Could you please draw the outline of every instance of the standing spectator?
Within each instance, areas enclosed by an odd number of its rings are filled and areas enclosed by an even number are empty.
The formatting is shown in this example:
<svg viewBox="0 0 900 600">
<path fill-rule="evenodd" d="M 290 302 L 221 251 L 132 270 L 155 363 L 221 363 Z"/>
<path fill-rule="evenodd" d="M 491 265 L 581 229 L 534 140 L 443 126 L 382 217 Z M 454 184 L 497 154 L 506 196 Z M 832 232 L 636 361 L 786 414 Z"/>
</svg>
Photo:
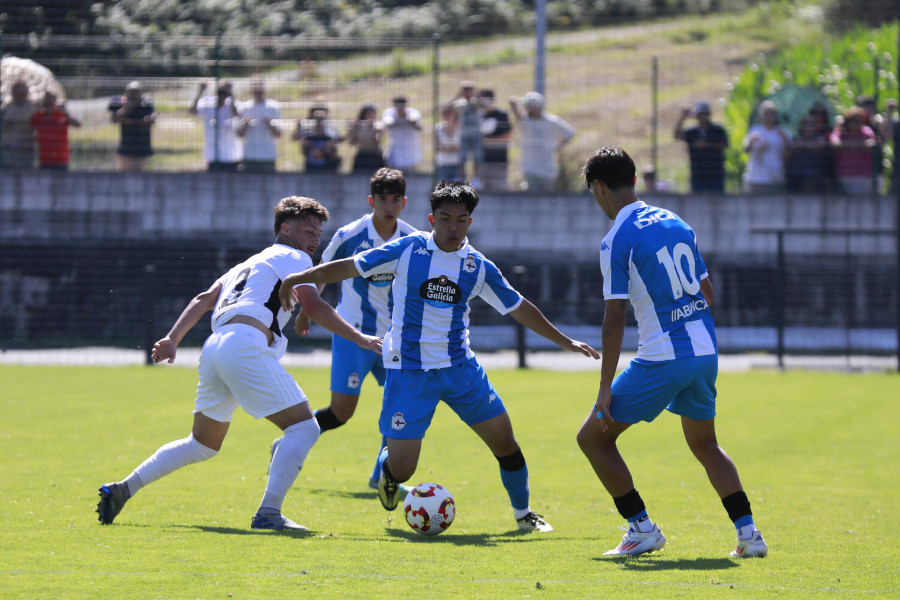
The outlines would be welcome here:
<svg viewBox="0 0 900 600">
<path fill-rule="evenodd" d="M 791 152 L 791 138 L 789 133 L 778 125 L 778 111 L 774 102 L 767 100 L 761 103 L 758 109 L 758 113 L 761 123 L 752 126 L 745 137 L 742 144 L 743 151 L 750 156 L 744 175 L 744 189 L 750 193 L 770 193 L 783 191 L 785 182 L 785 164 Z"/>
<path fill-rule="evenodd" d="M 11 91 L 12 101 L 0 107 L 0 123 L 2 127 L 0 134 L 0 164 L 3 168 L 22 169 L 32 169 L 34 165 L 34 143 L 35 133 L 31 120 L 36 108 L 28 98 L 29 90 L 27 83 L 23 80 L 18 80 L 13 83 Z"/>
<path fill-rule="evenodd" d="M 793 150 L 786 166 L 786 185 L 787 191 L 795 193 L 824 193 L 831 190 L 831 150 L 828 136 L 822 132 L 816 119 L 812 115 L 808 115 L 801 120 L 796 137 L 793 141 Z"/>
<path fill-rule="evenodd" d="M 112 122 L 120 124 L 120 141 L 116 151 L 116 163 L 118 171 L 142 171 L 149 156 L 153 154 L 151 143 L 151 128 L 155 124 L 157 117 L 153 104 L 143 96 L 141 84 L 137 81 L 133 81 L 126 85 L 124 96 L 114 96 L 110 101 L 108 106 Z"/>
<path fill-rule="evenodd" d="M 391 137 L 385 156 L 386 164 L 392 168 L 401 170 L 407 173 L 414 171 L 415 165 L 422 160 L 421 129 L 421 111 L 407 106 L 407 98 L 401 95 L 393 98 L 393 106 L 383 111 L 382 120 Z"/>
<path fill-rule="evenodd" d="M 483 89 L 479 94 L 484 113 L 480 131 L 483 135 L 483 162 L 479 170 L 479 177 L 484 190 L 489 191 L 504 191 L 508 189 L 507 179 L 508 145 L 512 130 L 508 113 L 498 108 L 494 105 L 495 96 L 493 90 Z"/>
<path fill-rule="evenodd" d="M 308 120 L 304 121 L 298 121 L 297 126 L 293 134 L 292 139 L 300 141 L 302 152 L 305 158 L 305 171 L 309 173 L 336 172 L 340 164 L 341 160 L 338 154 L 337 145 L 342 139 L 338 131 L 327 119 L 329 110 L 324 104 L 316 104 L 310 108 Z"/>
<path fill-rule="evenodd" d="M 435 180 L 457 180 L 462 177 L 460 145 L 460 134 L 458 126 L 458 111 L 453 105 L 445 105 L 441 111 L 441 122 L 435 125 L 436 146 L 435 159 Z"/>
<path fill-rule="evenodd" d="M 36 134 L 39 150 L 39 165 L 41 169 L 68 170 L 70 158 L 68 134 L 69 127 L 81 127 L 80 121 L 68 114 L 64 104 L 59 103 L 56 95 L 48 91 L 44 96 L 40 110 L 32 115 L 31 124 Z"/>
<path fill-rule="evenodd" d="M 545 99 L 540 93 L 532 91 L 525 94 L 522 100 L 525 110 L 520 110 L 518 100 L 514 97 L 510 98 L 510 105 L 520 130 L 520 141 L 522 152 L 522 170 L 529 192 L 544 192 L 553 190 L 559 174 L 557 152 L 575 136 L 575 129 L 560 117 L 544 111 Z"/>
<path fill-rule="evenodd" d="M 266 98 L 265 82 L 262 77 L 253 77 L 250 82 L 251 100 L 238 105 L 238 112 L 240 119 L 237 131 L 238 136 L 243 139 L 243 172 L 255 172 L 274 173 L 277 156 L 277 142 L 283 133 L 275 123 L 281 116 L 280 106 L 276 101 Z"/>
<path fill-rule="evenodd" d="M 684 108 L 674 130 L 674 138 L 686 142 L 689 154 L 691 175 L 691 187 L 693 192 L 704 192 L 723 193 L 725 182 L 725 150 L 728 146 L 728 137 L 724 128 L 710 120 L 711 110 L 709 103 L 700 101 L 693 106 Z M 684 129 L 685 120 L 692 114 L 696 117 L 697 125 L 688 129 Z"/>
<path fill-rule="evenodd" d="M 347 143 L 357 146 L 357 152 L 354 158 L 352 169 L 353 173 L 364 173 L 368 174 L 379 169 L 384 166 L 384 160 L 381 144 L 384 132 L 384 124 L 377 120 L 377 110 L 373 104 L 366 104 L 361 107 L 358 117 L 351 125 L 346 136 Z"/>
<path fill-rule="evenodd" d="M 859 95 L 856 100 L 856 105 L 863 110 L 863 125 L 869 127 L 875 135 L 876 144 L 872 149 L 872 156 L 873 168 L 872 172 L 873 184 L 873 190 L 877 192 L 879 188 L 879 182 L 883 172 L 884 142 L 891 137 L 887 132 L 889 120 L 887 116 L 878 112 L 875 99 L 868 95 Z"/>
<path fill-rule="evenodd" d="M 481 186 L 478 180 L 480 166 L 483 161 L 483 149 L 481 127 L 483 112 L 480 102 L 480 97 L 475 94 L 474 81 L 462 81 L 459 91 L 453 102 L 453 107 L 457 110 L 459 132 L 460 178 L 471 181 L 476 189 Z M 467 165 L 470 155 L 472 160 L 471 176 L 468 176 Z"/>
<path fill-rule="evenodd" d="M 224 81 L 217 88 L 216 96 L 200 97 L 207 88 L 207 83 L 201 83 L 189 109 L 190 114 L 198 115 L 204 121 L 204 145 L 203 156 L 209 171 L 228 172 L 235 172 L 239 170 L 242 157 L 242 150 L 240 140 L 237 134 L 238 118 L 237 108 L 234 102 L 231 82 Z"/>
<path fill-rule="evenodd" d="M 864 109 L 854 105 L 843 114 L 843 122 L 832 132 L 830 140 L 835 152 L 835 162 L 837 176 L 844 193 L 851 195 L 868 195 L 873 193 L 874 189 L 873 183 L 874 169 L 873 153 L 878 143 L 876 136 L 872 129 L 864 123 Z"/>
</svg>

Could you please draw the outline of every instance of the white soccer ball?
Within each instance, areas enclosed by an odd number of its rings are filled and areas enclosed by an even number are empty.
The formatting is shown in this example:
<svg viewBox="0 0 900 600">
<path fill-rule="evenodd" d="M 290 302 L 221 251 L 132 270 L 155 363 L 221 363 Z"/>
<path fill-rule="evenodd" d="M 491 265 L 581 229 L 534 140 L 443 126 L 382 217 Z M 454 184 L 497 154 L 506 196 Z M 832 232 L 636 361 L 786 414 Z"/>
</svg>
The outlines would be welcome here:
<svg viewBox="0 0 900 600">
<path fill-rule="evenodd" d="M 404 501 L 404 511 L 407 522 L 413 530 L 424 535 L 437 535 L 449 528 L 455 517 L 455 502 L 449 491 L 441 485 L 434 483 L 423 483 L 410 490 Z"/>
</svg>

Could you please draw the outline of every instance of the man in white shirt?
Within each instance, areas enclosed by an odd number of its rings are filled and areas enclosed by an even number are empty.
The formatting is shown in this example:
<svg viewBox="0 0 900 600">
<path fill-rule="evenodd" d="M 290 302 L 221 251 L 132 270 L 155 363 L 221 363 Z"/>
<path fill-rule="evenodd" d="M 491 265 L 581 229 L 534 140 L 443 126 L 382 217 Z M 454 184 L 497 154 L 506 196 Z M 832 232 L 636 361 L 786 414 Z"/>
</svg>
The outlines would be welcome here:
<svg viewBox="0 0 900 600">
<path fill-rule="evenodd" d="M 239 105 L 238 110 L 240 117 L 237 134 L 243 141 L 243 172 L 274 172 L 277 155 L 277 142 L 282 133 L 275 121 L 281 117 L 281 109 L 276 101 L 266 98 L 265 81 L 260 77 L 254 77 L 250 83 L 252 99 Z"/>
<path fill-rule="evenodd" d="M 567 122 L 561 118 L 544 110 L 545 100 L 542 94 L 535 92 L 528 92 L 522 99 L 524 110 L 520 109 L 518 101 L 515 97 L 510 99 L 511 108 L 519 127 L 522 162 L 522 171 L 530 192 L 544 192 L 553 190 L 559 173 L 557 152 L 575 136 L 575 129 Z"/>
<path fill-rule="evenodd" d="M 386 163 L 392 168 L 408 172 L 414 171 L 414 166 L 422 160 L 421 129 L 421 111 L 407 106 L 407 100 L 405 96 L 396 96 L 393 101 L 393 106 L 383 112 L 382 121 L 390 135 L 390 140 L 385 156 Z"/>
<path fill-rule="evenodd" d="M 207 83 L 201 83 L 189 109 L 190 114 L 198 115 L 204 122 L 204 145 L 203 156 L 209 171 L 238 172 L 242 156 L 242 149 L 237 133 L 238 113 L 234 102 L 231 82 L 223 81 L 217 88 L 216 96 L 201 97 L 207 87 Z"/>
</svg>

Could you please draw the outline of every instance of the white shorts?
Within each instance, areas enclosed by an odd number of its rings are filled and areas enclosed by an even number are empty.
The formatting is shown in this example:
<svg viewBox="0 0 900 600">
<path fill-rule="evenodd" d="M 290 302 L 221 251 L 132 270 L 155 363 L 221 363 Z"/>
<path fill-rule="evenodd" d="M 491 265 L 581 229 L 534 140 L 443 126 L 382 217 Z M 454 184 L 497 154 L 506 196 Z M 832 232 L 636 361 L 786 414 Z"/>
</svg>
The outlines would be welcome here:
<svg viewBox="0 0 900 600">
<path fill-rule="evenodd" d="M 307 397 L 293 378 L 280 363 L 277 352 L 268 346 L 265 334 L 251 326 L 243 324 L 229 324 L 212 334 L 204 343 L 199 362 L 199 378 L 194 413 L 202 412 L 206 416 L 219 422 L 230 422 L 234 412 L 239 405 L 254 418 L 262 418 L 307 401 Z"/>
</svg>

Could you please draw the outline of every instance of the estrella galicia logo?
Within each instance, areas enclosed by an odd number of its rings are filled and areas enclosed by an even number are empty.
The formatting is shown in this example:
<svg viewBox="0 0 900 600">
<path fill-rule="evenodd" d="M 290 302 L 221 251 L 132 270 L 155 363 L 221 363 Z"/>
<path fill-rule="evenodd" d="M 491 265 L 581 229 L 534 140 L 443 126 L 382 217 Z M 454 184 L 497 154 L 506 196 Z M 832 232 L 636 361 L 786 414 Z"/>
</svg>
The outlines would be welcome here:
<svg viewBox="0 0 900 600">
<path fill-rule="evenodd" d="M 420 297 L 428 304 L 437 308 L 445 308 L 453 306 L 457 304 L 461 301 L 462 293 L 458 285 L 452 281 L 445 275 L 441 275 L 440 277 L 427 280 L 420 286 Z"/>
<path fill-rule="evenodd" d="M 394 279 L 394 273 L 381 273 L 370 276 L 366 279 L 371 284 L 377 287 L 385 287 L 391 285 Z"/>
</svg>

